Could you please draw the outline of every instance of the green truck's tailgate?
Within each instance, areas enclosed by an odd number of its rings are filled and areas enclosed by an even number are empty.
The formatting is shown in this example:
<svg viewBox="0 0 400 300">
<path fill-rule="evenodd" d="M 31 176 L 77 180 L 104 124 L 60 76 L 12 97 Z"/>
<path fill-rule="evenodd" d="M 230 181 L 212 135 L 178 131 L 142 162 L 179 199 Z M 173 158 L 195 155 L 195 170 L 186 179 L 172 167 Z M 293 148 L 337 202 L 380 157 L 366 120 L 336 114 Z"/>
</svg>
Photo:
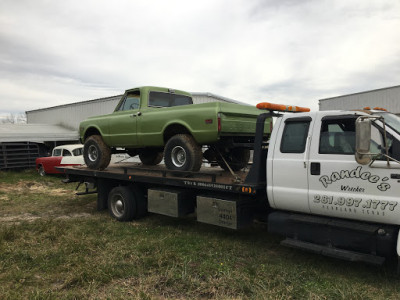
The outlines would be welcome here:
<svg viewBox="0 0 400 300">
<path fill-rule="evenodd" d="M 219 105 L 220 109 L 219 110 L 221 121 L 221 129 L 220 136 L 230 135 L 228 136 L 237 135 L 254 135 L 256 130 L 256 123 L 258 115 L 265 112 L 261 110 L 251 106 L 242 105 L 230 103 L 224 103 L 220 102 Z M 270 133 L 270 125 L 271 119 L 265 120 L 265 133 Z"/>
</svg>

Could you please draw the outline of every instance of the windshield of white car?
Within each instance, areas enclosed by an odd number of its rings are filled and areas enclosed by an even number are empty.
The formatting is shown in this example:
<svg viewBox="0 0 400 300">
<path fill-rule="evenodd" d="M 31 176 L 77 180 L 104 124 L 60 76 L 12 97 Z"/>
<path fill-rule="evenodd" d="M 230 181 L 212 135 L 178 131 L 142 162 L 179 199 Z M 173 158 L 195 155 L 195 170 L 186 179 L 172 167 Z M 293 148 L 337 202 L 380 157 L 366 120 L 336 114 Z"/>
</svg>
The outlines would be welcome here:
<svg viewBox="0 0 400 300">
<path fill-rule="evenodd" d="M 58 148 L 59 149 L 54 149 L 53 151 L 53 155 L 51 156 L 61 156 L 62 152 L 62 149 Z"/>
<path fill-rule="evenodd" d="M 384 112 L 375 112 L 374 115 L 379 115 L 384 117 L 386 125 L 393 129 L 395 131 L 400 134 L 400 117 L 396 115 L 390 113 Z"/>
</svg>

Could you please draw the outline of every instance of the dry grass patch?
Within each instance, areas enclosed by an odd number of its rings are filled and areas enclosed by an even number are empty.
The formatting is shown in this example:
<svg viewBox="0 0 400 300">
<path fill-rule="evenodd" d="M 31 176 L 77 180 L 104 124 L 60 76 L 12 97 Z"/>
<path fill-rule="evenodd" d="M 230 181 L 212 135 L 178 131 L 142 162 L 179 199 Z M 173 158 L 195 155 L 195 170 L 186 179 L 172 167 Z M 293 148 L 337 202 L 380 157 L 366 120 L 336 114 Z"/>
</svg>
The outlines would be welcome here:
<svg viewBox="0 0 400 300">
<path fill-rule="evenodd" d="M 16 183 L 12 184 L 6 183 L 0 184 L 0 191 L 9 195 L 14 195 L 31 193 L 38 194 L 49 194 L 56 196 L 68 194 L 71 194 L 71 191 L 63 188 L 54 188 L 54 184 L 50 182 L 46 182 L 26 181 L 20 180 Z"/>
</svg>

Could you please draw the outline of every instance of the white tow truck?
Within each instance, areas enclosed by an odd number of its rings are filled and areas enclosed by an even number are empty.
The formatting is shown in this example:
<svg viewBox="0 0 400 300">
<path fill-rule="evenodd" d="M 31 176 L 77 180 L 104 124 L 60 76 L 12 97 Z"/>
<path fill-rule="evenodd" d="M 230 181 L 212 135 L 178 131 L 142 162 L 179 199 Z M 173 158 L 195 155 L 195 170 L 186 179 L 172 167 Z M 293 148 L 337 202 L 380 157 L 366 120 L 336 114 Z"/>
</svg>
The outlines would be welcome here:
<svg viewBox="0 0 400 300">
<path fill-rule="evenodd" d="M 87 189 L 85 193 L 98 193 L 97 204 L 99 210 L 108 208 L 113 217 L 123 222 L 143 217 L 149 212 L 178 217 L 194 214 L 198 221 L 228 228 L 237 229 L 250 225 L 255 219 L 267 220 L 268 231 L 284 236 L 283 245 L 351 261 L 360 261 L 380 265 L 389 257 L 400 257 L 400 117 L 380 110 L 340 111 L 327 111 L 311 112 L 304 108 L 266 103 L 261 103 L 256 106 L 267 111 L 258 117 L 254 148 L 253 162 L 246 171 L 230 172 L 214 167 L 205 167 L 197 172 L 170 171 L 160 166 L 149 168 L 141 165 L 109 166 L 105 171 L 97 171 L 82 167 L 61 168 L 68 175 L 68 182 L 78 182 L 94 187 L 95 191 Z M 277 117 L 270 139 L 267 144 L 264 135 L 264 121 L 271 117 Z"/>
</svg>

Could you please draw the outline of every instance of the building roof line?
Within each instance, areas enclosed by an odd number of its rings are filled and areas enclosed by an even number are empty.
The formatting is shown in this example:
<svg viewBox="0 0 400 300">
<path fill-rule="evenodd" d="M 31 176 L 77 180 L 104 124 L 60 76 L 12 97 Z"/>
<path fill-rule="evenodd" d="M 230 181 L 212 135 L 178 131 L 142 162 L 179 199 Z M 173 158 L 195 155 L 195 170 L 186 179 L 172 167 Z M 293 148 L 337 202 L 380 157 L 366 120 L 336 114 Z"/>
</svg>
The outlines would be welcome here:
<svg viewBox="0 0 400 300">
<path fill-rule="evenodd" d="M 247 105 L 251 105 L 247 103 L 246 103 L 236 100 L 221 96 L 208 92 L 192 92 L 191 94 L 195 96 L 203 96 L 212 97 L 221 100 L 238 104 Z"/>
<path fill-rule="evenodd" d="M 49 110 L 57 108 L 63 108 L 76 105 L 88 104 L 94 102 L 103 102 L 119 97 L 120 99 L 123 95 L 124 94 L 119 94 L 121 95 L 118 95 L 88 100 L 76 102 L 64 104 L 50 107 L 38 109 L 26 111 L 25 113 L 27 114 L 33 112 L 37 112 Z M 192 95 L 199 96 L 204 96 L 213 97 L 217 99 L 229 102 L 245 105 L 249 105 L 250 104 L 246 103 L 232 99 L 217 95 L 212 93 L 206 92 L 207 93 L 201 92 L 193 92 Z"/>
<path fill-rule="evenodd" d="M 335 96 L 333 97 L 320 99 L 319 101 L 323 101 L 330 100 L 334 99 L 339 98 L 350 96 L 364 94 L 374 92 L 385 90 L 397 88 L 400 88 L 400 85 L 395 86 L 390 87 L 382 88 L 366 91 L 354 93 L 339 96 Z"/>
<path fill-rule="evenodd" d="M 89 100 L 80 101 L 76 102 L 59 105 L 54 106 L 50 107 L 32 110 L 27 111 L 24 113 L 36 112 L 40 111 L 44 111 L 56 108 L 62 108 L 79 104 L 87 104 L 93 102 L 103 102 L 113 98 L 121 97 L 124 95 L 120 94 L 122 95 L 109 96 L 109 97 L 100 98 Z"/>
</svg>

